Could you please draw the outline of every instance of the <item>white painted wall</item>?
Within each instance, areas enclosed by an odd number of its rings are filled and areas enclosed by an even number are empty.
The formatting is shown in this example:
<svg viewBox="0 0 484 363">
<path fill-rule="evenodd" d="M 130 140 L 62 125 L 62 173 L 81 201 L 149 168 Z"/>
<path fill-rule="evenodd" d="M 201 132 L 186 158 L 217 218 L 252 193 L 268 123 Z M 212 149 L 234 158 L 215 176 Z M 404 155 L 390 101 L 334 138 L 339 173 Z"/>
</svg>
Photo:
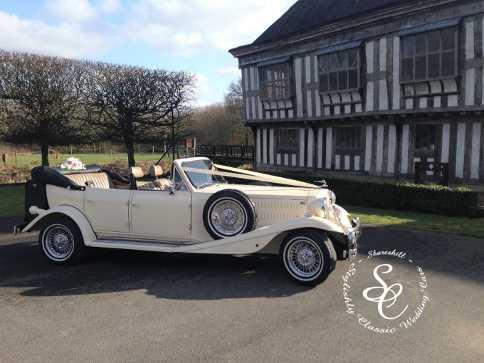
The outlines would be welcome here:
<svg viewBox="0 0 484 363">
<path fill-rule="evenodd" d="M 458 123 L 457 137 L 456 158 L 456 171 L 455 173 L 457 178 L 464 178 L 464 165 L 465 151 L 466 129 L 466 123 Z"/>
<path fill-rule="evenodd" d="M 340 170 L 341 168 L 341 155 L 336 154 L 335 157 L 335 170 Z"/>
<path fill-rule="evenodd" d="M 393 95 L 392 110 L 399 110 L 400 108 L 401 97 L 400 82 L 400 39 L 398 36 L 393 38 Z"/>
<path fill-rule="evenodd" d="M 298 57 L 299 58 L 295 58 L 294 63 L 295 75 L 296 97 L 297 118 L 302 118 L 303 116 L 303 110 L 302 77 L 302 58 Z"/>
<path fill-rule="evenodd" d="M 268 143 L 268 137 L 267 128 L 263 128 L 262 133 L 263 136 L 262 137 L 263 139 L 261 147 L 262 147 L 262 155 L 263 163 L 266 164 L 268 163 L 267 147 Z"/>
<path fill-rule="evenodd" d="M 326 169 L 331 169 L 332 165 L 332 147 L 333 141 L 332 128 L 327 128 L 326 135 Z"/>
<path fill-rule="evenodd" d="M 408 174 L 409 172 L 409 140 L 410 128 L 408 124 L 404 124 L 402 128 L 401 161 L 401 170 L 400 170 L 402 174 Z"/>
<path fill-rule="evenodd" d="M 366 58 L 367 69 L 367 73 L 370 74 L 374 72 L 374 41 L 370 41 L 365 44 Z M 370 112 L 374 110 L 374 85 L 373 81 L 367 81 L 366 98 L 366 111 Z"/>
<path fill-rule="evenodd" d="M 442 126 L 442 141 L 441 162 L 443 163 L 448 163 L 449 161 L 450 141 L 450 124 L 447 123 Z"/>
<path fill-rule="evenodd" d="M 309 128 L 308 131 L 308 148 L 307 163 L 309 168 L 313 168 L 314 166 L 314 132 L 312 128 Z"/>
<path fill-rule="evenodd" d="M 305 129 L 303 128 L 302 127 L 299 131 L 299 149 L 300 161 L 299 165 L 300 167 L 304 167 L 305 165 Z"/>
<path fill-rule="evenodd" d="M 465 106 L 475 105 L 475 95 L 476 75 L 476 71 L 474 68 L 466 69 L 465 78 Z M 474 28 L 474 19 L 465 22 L 465 56 L 466 60 L 470 60 L 475 58 L 475 51 Z"/>
<path fill-rule="evenodd" d="M 373 127 L 373 125 L 366 126 L 366 138 L 365 159 L 365 172 L 369 172 L 371 168 L 372 155 L 373 139 Z"/>
<path fill-rule="evenodd" d="M 269 161 L 270 165 L 274 165 L 275 163 L 274 157 L 275 153 L 275 131 L 272 127 L 270 130 L 269 137 L 269 152 L 270 150 Z"/>
<path fill-rule="evenodd" d="M 318 157 L 317 165 L 318 169 L 322 169 L 323 167 L 323 129 L 321 128 L 318 129 L 317 148 L 317 159 Z"/>
<path fill-rule="evenodd" d="M 347 172 L 348 171 L 351 169 L 351 159 L 349 155 L 345 155 L 344 158 L 344 168 Z"/>
<path fill-rule="evenodd" d="M 388 140 L 388 158 L 387 171 L 390 175 L 395 173 L 396 153 L 397 140 L 396 133 L 396 126 L 394 125 L 389 125 Z"/>
<path fill-rule="evenodd" d="M 480 164 L 481 134 L 482 124 L 479 122 L 473 123 L 472 128 L 472 137 L 471 160 L 471 179 L 479 179 L 480 169 Z"/>
<path fill-rule="evenodd" d="M 361 167 L 361 157 L 359 156 L 355 156 L 354 159 L 355 167 L 354 165 L 354 170 L 356 171 L 360 171 Z"/>
<path fill-rule="evenodd" d="M 376 172 L 378 173 L 382 173 L 383 169 L 383 156 L 384 136 L 384 125 L 378 125 L 377 128 L 377 141 L 376 162 Z"/>
</svg>

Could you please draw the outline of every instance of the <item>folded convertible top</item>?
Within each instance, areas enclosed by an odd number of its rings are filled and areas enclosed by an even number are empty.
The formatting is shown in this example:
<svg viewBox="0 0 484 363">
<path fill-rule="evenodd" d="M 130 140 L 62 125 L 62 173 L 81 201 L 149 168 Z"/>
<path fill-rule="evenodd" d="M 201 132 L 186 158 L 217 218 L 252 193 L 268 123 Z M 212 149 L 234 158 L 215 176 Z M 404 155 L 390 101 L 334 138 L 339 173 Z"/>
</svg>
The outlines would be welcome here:
<svg viewBox="0 0 484 363">
<path fill-rule="evenodd" d="M 49 167 L 43 167 L 41 166 L 33 168 L 31 174 L 32 178 L 32 182 L 37 183 L 35 184 L 51 185 L 65 188 L 69 188 L 75 190 L 85 190 L 86 187 L 80 186 L 67 177 L 57 169 Z M 85 172 L 84 170 L 81 172 Z"/>
<path fill-rule="evenodd" d="M 31 171 L 32 181 L 35 183 L 46 185 L 52 185 L 65 188 L 69 188 L 75 190 L 85 190 L 85 186 L 80 186 L 67 177 L 66 175 L 68 175 L 98 173 L 106 173 L 111 179 L 125 184 L 129 184 L 129 179 L 124 177 L 115 171 L 111 169 L 94 165 L 92 166 L 88 166 L 87 169 L 79 170 L 67 170 L 49 167 L 36 167 Z"/>
</svg>

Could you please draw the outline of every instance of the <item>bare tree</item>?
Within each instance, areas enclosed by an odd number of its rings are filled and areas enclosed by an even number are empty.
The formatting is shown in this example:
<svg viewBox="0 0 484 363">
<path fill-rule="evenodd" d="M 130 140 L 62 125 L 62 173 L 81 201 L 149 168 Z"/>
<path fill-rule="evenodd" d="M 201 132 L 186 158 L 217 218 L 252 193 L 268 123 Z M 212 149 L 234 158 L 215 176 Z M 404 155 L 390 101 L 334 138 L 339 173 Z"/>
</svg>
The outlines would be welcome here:
<svg viewBox="0 0 484 363">
<path fill-rule="evenodd" d="M 204 144 L 215 145 L 230 144 L 232 131 L 230 126 L 227 121 L 225 110 L 223 104 L 215 104 L 203 107 L 196 110 L 193 115 L 191 125 L 192 133 L 197 139 L 199 143 Z"/>
<path fill-rule="evenodd" d="M 243 100 L 242 81 L 240 78 L 236 81 L 232 82 L 229 86 L 227 94 L 225 96 L 225 101 L 224 105 L 225 109 L 225 115 L 227 122 L 230 126 L 231 132 L 231 143 L 240 144 L 247 144 L 251 143 L 251 138 L 252 134 L 251 130 L 244 125 L 242 119 Z"/>
<path fill-rule="evenodd" d="M 242 107 L 243 101 L 242 81 L 240 78 L 236 81 L 234 81 L 229 85 L 227 94 L 225 96 L 225 103 L 226 107 L 232 107 L 240 109 Z"/>
<path fill-rule="evenodd" d="M 3 138 L 7 141 L 17 143 L 35 143 L 41 145 L 42 159 L 42 165 L 48 166 L 49 146 L 64 145 L 77 140 L 81 131 L 75 121 L 79 115 L 80 95 L 80 87 L 82 75 L 81 63 L 67 59 L 22 53 L 16 53 L 0 51 L 0 111 L 3 115 L 1 131 Z"/>
<path fill-rule="evenodd" d="M 251 141 L 251 130 L 244 125 L 242 121 L 242 108 L 243 102 L 241 80 L 239 80 L 231 83 L 226 94 L 224 103 L 210 105 L 199 109 L 194 113 L 191 124 L 192 132 L 195 137 L 202 143 L 211 144 L 249 144 Z"/>
<path fill-rule="evenodd" d="M 114 141 L 124 142 L 127 150 L 129 166 L 135 166 L 134 147 L 135 142 L 143 142 L 155 138 L 160 139 L 162 134 L 175 122 L 189 109 L 188 105 L 193 91 L 194 79 L 192 75 L 182 72 L 168 72 L 161 70 L 151 70 L 143 68 L 97 63 L 91 63 L 88 68 L 90 69 L 87 83 L 84 88 L 87 109 L 90 116 L 88 119 L 91 126 L 99 128 L 101 137 L 107 137 Z"/>
</svg>

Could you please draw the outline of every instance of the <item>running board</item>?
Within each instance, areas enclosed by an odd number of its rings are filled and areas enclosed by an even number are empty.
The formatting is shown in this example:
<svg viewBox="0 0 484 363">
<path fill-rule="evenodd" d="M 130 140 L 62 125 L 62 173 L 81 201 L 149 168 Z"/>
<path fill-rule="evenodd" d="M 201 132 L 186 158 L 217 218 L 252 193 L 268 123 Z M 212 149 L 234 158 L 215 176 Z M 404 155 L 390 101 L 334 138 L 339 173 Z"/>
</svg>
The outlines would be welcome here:
<svg viewBox="0 0 484 363">
<path fill-rule="evenodd" d="M 218 240 L 197 242 L 197 241 L 144 241 L 128 240 L 121 240 L 117 236 L 104 239 L 98 239 L 90 241 L 85 239 L 86 246 L 102 248 L 132 250 L 172 253 L 210 254 L 231 255 L 246 255 L 258 253 L 264 249 L 273 241 L 280 242 L 277 238 L 284 236 L 289 230 L 309 229 L 307 228 L 322 230 L 330 232 L 341 233 L 329 222 L 316 217 L 306 217 L 287 222 L 261 227 L 253 231 L 232 237 Z M 188 242 L 194 244 L 186 244 Z"/>
<path fill-rule="evenodd" d="M 87 244 L 89 248 L 90 247 L 112 249 L 135 250 L 141 251 L 162 252 L 170 253 L 183 252 L 195 246 L 203 244 L 204 243 L 181 244 L 174 242 L 169 242 L 165 241 L 161 242 L 145 242 L 137 241 L 115 240 L 106 240 L 97 240 Z"/>
</svg>

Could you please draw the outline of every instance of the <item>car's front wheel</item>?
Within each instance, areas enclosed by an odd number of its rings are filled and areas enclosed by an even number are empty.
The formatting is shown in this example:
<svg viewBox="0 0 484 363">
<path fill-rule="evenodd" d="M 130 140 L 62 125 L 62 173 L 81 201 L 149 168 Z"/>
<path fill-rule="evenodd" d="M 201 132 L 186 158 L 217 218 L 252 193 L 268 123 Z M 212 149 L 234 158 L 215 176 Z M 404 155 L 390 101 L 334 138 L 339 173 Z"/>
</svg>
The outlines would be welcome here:
<svg viewBox="0 0 484 363">
<path fill-rule="evenodd" d="M 324 232 L 309 230 L 295 231 L 286 237 L 281 246 L 280 253 L 281 261 L 285 270 L 293 280 L 303 285 L 310 286 L 314 286 L 324 281 L 335 267 L 337 258 L 332 242 Z"/>
<path fill-rule="evenodd" d="M 43 222 L 39 236 L 39 246 L 41 254 L 50 262 L 55 264 L 66 265 L 78 263 L 85 254 L 86 248 L 83 241 L 82 235 L 78 227 L 72 220 L 67 217 L 61 216 L 50 216 Z"/>
</svg>

